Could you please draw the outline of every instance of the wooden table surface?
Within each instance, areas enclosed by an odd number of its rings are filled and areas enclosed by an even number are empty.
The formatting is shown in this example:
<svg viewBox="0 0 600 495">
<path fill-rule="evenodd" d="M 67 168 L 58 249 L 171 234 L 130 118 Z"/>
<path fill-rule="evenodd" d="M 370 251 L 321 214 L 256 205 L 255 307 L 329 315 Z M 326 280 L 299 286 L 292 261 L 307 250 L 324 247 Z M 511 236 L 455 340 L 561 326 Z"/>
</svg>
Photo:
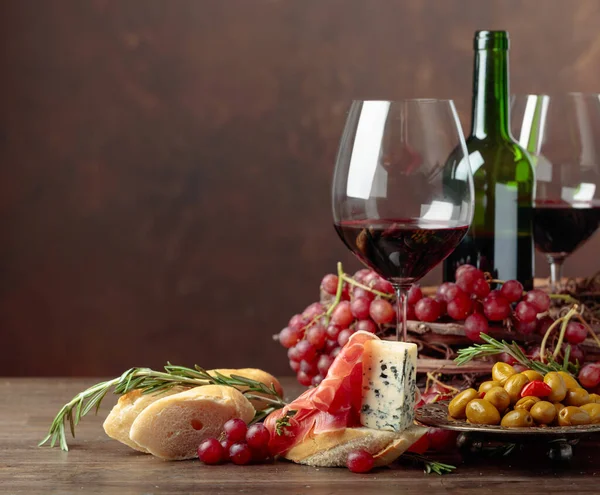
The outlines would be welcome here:
<svg viewBox="0 0 600 495">
<path fill-rule="evenodd" d="M 0 493 L 5 494 L 153 494 L 198 493 L 221 494 L 357 494 L 415 494 L 428 495 L 432 493 L 458 494 L 509 493 L 525 494 L 550 493 L 600 493 L 600 442 L 596 439 L 586 440 L 576 447 L 573 465 L 556 470 L 543 455 L 524 454 L 500 459 L 480 459 L 463 464 L 458 456 L 446 460 L 459 465 L 455 473 L 443 476 L 424 474 L 419 468 L 399 463 L 360 476 L 340 468 L 313 468 L 280 461 L 268 464 L 242 467 L 233 465 L 205 466 L 198 461 L 165 462 L 148 455 L 140 454 L 106 437 L 101 426 L 103 419 L 116 400 L 115 396 L 107 396 L 98 416 L 85 417 L 77 430 L 77 439 L 70 439 L 70 452 L 36 447 L 38 441 L 45 436 L 48 426 L 60 407 L 76 394 L 97 381 L 89 379 L 11 379 L 0 379 Z M 300 388 L 290 379 L 282 381 L 290 398 L 300 392 Z"/>
</svg>

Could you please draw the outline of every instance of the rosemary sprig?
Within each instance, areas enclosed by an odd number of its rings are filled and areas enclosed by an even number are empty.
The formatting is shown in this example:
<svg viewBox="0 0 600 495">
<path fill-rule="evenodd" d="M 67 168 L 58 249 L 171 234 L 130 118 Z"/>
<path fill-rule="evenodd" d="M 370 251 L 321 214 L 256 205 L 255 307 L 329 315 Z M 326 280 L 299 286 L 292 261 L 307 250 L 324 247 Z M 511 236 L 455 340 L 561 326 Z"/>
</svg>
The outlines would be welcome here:
<svg viewBox="0 0 600 495">
<path fill-rule="evenodd" d="M 61 408 L 51 424 L 48 435 L 37 445 L 41 446 L 50 441 L 50 447 L 54 447 L 57 442 L 62 450 L 68 451 L 65 429 L 65 423 L 69 423 L 72 436 L 75 437 L 75 427 L 84 416 L 94 409 L 96 414 L 104 397 L 112 389 L 115 394 L 122 395 L 134 390 L 140 390 L 143 394 L 164 392 L 176 386 L 181 386 L 189 388 L 211 384 L 217 384 L 231 386 L 239 390 L 249 399 L 259 399 L 270 404 L 270 412 L 286 405 L 273 386 L 269 387 L 261 382 L 244 377 L 235 375 L 228 377 L 217 372 L 212 375 L 202 368 L 196 365 L 192 368 L 172 365 L 168 362 L 164 372 L 156 371 L 149 368 L 131 368 L 118 377 L 95 385 L 81 392 Z M 263 419 L 263 411 L 256 413 Z"/>
<path fill-rule="evenodd" d="M 565 354 L 565 358 L 562 363 L 557 362 L 550 356 L 547 363 L 529 359 L 516 342 L 509 343 L 504 340 L 499 341 L 486 334 L 481 333 L 480 337 L 486 344 L 475 344 L 472 346 L 458 350 L 457 356 L 454 361 L 459 365 L 464 364 L 476 358 L 505 353 L 509 354 L 521 364 L 531 369 L 539 372 L 545 374 L 551 371 L 565 371 L 569 373 L 576 374 L 578 366 L 569 362 L 568 357 L 569 349 Z"/>
<path fill-rule="evenodd" d="M 275 431 L 278 436 L 284 435 L 284 428 L 291 426 L 290 418 L 294 416 L 297 412 L 296 410 L 288 410 L 286 414 L 277 420 L 276 423 Z"/>
<path fill-rule="evenodd" d="M 422 465 L 425 473 L 428 474 L 434 473 L 440 475 L 449 474 L 457 468 L 455 466 L 438 462 L 430 459 L 422 455 L 414 453 L 404 453 L 401 457 L 402 459 L 406 459 L 418 464 Z"/>
</svg>

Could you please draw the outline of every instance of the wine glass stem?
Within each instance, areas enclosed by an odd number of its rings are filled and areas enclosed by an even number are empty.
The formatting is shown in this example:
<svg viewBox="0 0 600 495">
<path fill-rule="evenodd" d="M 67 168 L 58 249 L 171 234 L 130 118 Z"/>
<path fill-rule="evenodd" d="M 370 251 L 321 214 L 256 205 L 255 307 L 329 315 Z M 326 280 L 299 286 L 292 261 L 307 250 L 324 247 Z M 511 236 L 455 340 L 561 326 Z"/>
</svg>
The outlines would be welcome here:
<svg viewBox="0 0 600 495">
<path fill-rule="evenodd" d="M 553 294 L 559 291 L 562 278 L 562 273 L 563 263 L 565 258 L 563 257 L 548 256 L 548 261 L 550 265 L 550 289 Z"/>
<path fill-rule="evenodd" d="M 406 287 L 398 285 L 394 285 L 397 300 L 396 307 L 397 312 L 396 325 L 396 341 L 400 341 L 407 342 L 407 310 L 408 290 L 410 286 Z"/>
</svg>

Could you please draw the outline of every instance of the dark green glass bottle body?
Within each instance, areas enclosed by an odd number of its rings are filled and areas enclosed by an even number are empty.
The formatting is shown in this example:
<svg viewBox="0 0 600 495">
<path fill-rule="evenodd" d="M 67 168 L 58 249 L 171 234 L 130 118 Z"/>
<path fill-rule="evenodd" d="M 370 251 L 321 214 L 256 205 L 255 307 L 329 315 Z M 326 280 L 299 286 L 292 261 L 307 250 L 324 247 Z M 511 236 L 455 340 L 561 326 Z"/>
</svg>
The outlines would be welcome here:
<svg viewBox="0 0 600 495">
<path fill-rule="evenodd" d="M 529 154 L 513 139 L 509 128 L 508 37 L 507 32 L 481 31 L 475 34 L 475 55 L 473 92 L 472 130 L 466 141 L 470 164 L 474 178 L 475 202 L 474 217 L 468 233 L 456 250 L 444 262 L 444 281 L 453 281 L 456 268 L 465 263 L 473 265 L 501 280 L 518 279 L 527 290 L 533 286 L 533 248 L 531 214 L 535 183 L 534 172 Z M 448 169 L 461 166 L 456 156 L 449 156 Z"/>
</svg>

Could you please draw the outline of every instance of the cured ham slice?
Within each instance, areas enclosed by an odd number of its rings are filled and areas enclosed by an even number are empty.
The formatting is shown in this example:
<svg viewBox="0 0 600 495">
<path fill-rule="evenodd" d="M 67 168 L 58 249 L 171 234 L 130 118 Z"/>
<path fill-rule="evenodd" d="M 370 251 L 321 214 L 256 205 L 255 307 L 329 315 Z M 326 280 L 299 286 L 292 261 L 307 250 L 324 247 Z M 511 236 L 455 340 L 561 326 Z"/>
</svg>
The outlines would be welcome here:
<svg viewBox="0 0 600 495">
<path fill-rule="evenodd" d="M 362 397 L 362 363 L 365 342 L 379 338 L 371 333 L 361 331 L 354 333 L 329 368 L 327 375 L 317 387 L 308 390 L 284 408 L 273 412 L 263 422 L 271 434 L 270 450 L 273 455 L 281 455 L 305 439 L 307 435 L 360 426 L 360 413 Z M 277 434 L 278 420 L 285 418 L 289 425 L 279 429 L 281 434 Z"/>
</svg>

